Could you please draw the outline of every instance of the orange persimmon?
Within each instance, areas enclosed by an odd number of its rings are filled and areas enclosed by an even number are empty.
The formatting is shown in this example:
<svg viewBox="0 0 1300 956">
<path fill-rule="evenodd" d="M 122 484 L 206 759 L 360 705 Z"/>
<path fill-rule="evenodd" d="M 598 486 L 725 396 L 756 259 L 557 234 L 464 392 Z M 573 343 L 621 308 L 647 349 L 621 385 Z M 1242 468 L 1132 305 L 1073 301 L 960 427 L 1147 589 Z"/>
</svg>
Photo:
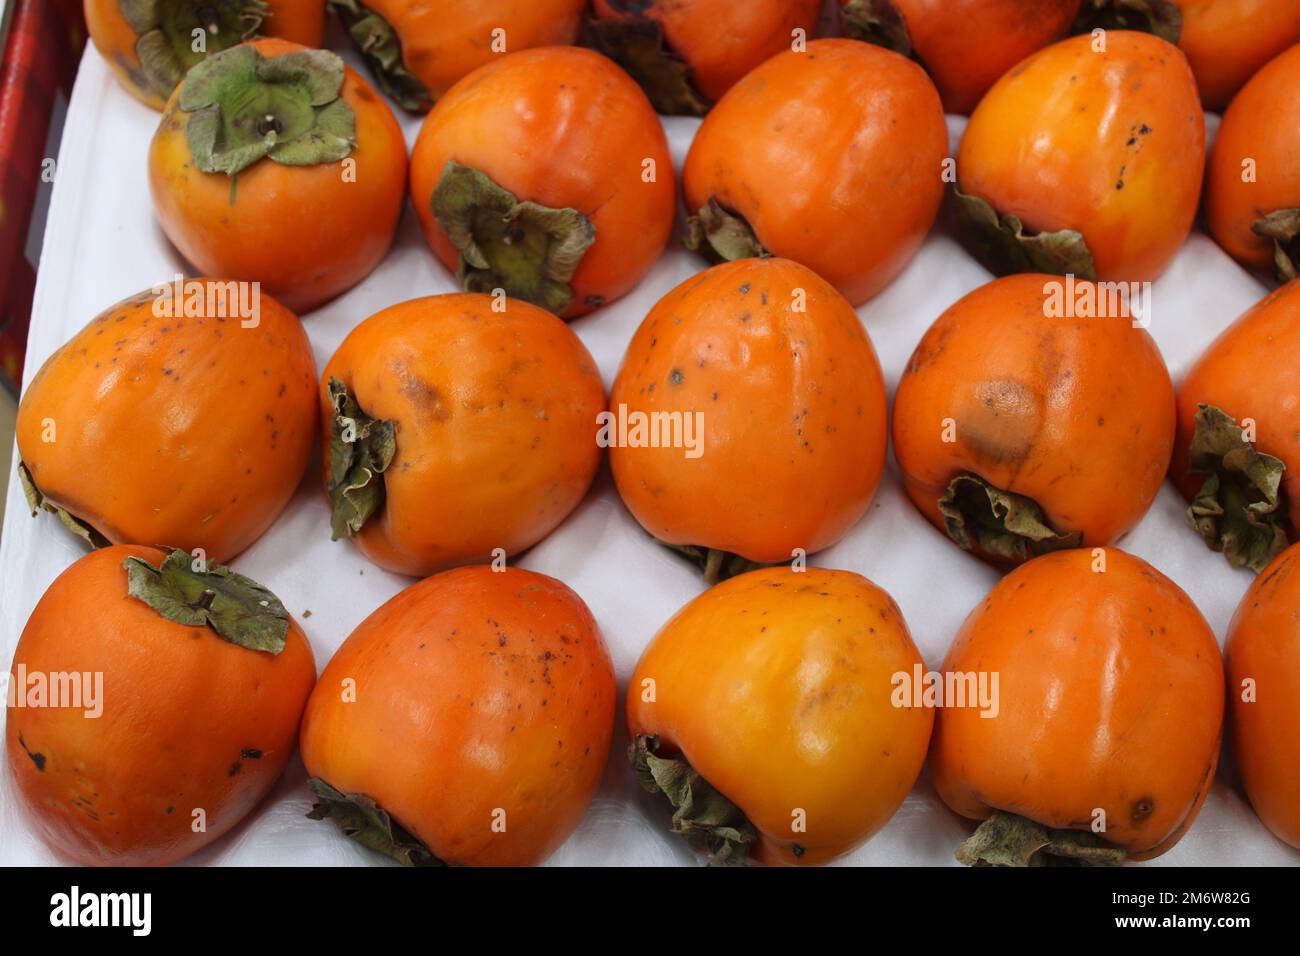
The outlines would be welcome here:
<svg viewBox="0 0 1300 956">
<path fill-rule="evenodd" d="M 5 733 L 8 763 L 39 834 L 55 849 L 79 865 L 162 865 L 182 859 L 232 829 L 269 792 L 293 754 L 299 721 L 317 673 L 307 637 L 272 592 L 225 567 L 199 565 L 187 552 L 121 544 L 87 554 L 56 578 L 32 612 L 17 646 L 11 672 L 15 701 L 8 708 Z"/>
<path fill-rule="evenodd" d="M 91 40 L 126 89 L 141 102 L 160 111 L 189 68 L 207 57 L 258 36 L 275 37 L 316 49 L 323 44 L 327 0 L 131 0 L 84 0 L 84 13 Z M 203 49 L 195 50 L 197 30 L 203 30 Z"/>
<path fill-rule="evenodd" d="M 578 505 L 593 480 L 602 453 L 595 439 L 605 394 L 596 365 L 578 337 L 562 321 L 530 304 L 471 292 L 416 299 L 387 308 L 362 322 L 345 339 L 326 366 L 320 384 L 325 474 L 334 538 L 350 537 L 376 565 L 416 577 L 459 564 L 489 560 L 497 548 L 512 556 L 544 538 Z"/>
<path fill-rule="evenodd" d="M 594 46 L 617 61 L 641 84 L 659 113 L 701 115 L 743 76 L 771 56 L 791 48 L 798 37 L 806 41 L 817 28 L 822 0 L 683 0 L 593 0 L 590 34 Z"/>
<path fill-rule="evenodd" d="M 1177 436 L 1169 475 L 1190 504 L 1187 515 L 1192 526 L 1214 550 L 1222 552 L 1231 565 L 1261 571 L 1300 531 L 1300 344 L 1300 281 L 1292 281 L 1264 298 L 1223 331 L 1186 374 L 1177 388 Z"/>
<path fill-rule="evenodd" d="M 235 47 L 207 59 L 190 71 L 171 97 L 149 150 L 149 181 L 155 212 L 165 235 L 200 272 L 258 282 L 296 312 L 306 312 L 349 289 L 373 270 L 390 246 L 404 199 L 407 164 L 405 141 L 391 110 L 368 84 L 331 51 L 309 50 L 286 41 L 265 39 Z"/>
<path fill-rule="evenodd" d="M 880 47 L 843 38 L 812 41 L 803 52 L 787 50 L 765 62 L 736 84 L 706 116 L 691 145 L 682 174 L 687 209 L 692 215 L 689 244 L 710 256 L 731 259 L 766 254 L 793 259 L 817 272 L 855 305 L 870 299 L 898 275 L 916 252 L 934 220 L 942 197 L 942 165 L 947 149 L 947 130 L 939 97 L 928 77 L 914 62 Z"/>
<path fill-rule="evenodd" d="M 628 684 L 626 707 L 633 768 L 646 790 L 664 795 L 677 811 L 672 828 L 718 863 L 821 864 L 848 852 L 885 825 L 908 793 L 922 768 L 934 718 L 933 710 L 898 694 L 900 674 L 910 680 L 924 666 L 898 607 L 887 593 L 857 573 L 810 567 L 803 571 L 775 567 L 746 573 L 715 586 L 686 605 L 658 632 L 644 652 Z"/>
<path fill-rule="evenodd" d="M 491 292 L 497 288 L 567 318 L 577 317 L 632 290 L 659 257 L 670 235 L 675 213 L 675 177 L 663 127 L 641 89 L 610 60 L 590 50 L 571 47 L 532 50 L 504 57 L 476 71 L 446 94 L 424 120 L 411 157 L 410 194 L 432 251 L 469 291 Z"/>
<path fill-rule="evenodd" d="M 1245 790 L 1259 818 L 1281 840 L 1300 850 L 1300 776 L 1295 772 L 1300 763 L 1300 560 L 1300 545 L 1294 545 L 1278 556 L 1251 586 L 1243 598 L 1230 624 L 1225 647 L 1229 706 L 1229 736 Z"/>
<path fill-rule="evenodd" d="M 1145 329 L 1135 325 L 1136 304 L 1109 298 L 1100 284 L 1039 274 L 1000 278 L 967 294 L 942 314 L 921 339 L 899 383 L 893 413 L 894 448 L 908 495 L 925 517 L 960 546 L 989 559 L 1017 562 L 1051 549 L 1110 544 L 1133 527 L 1150 507 L 1164 479 L 1175 437 L 1174 389 L 1158 348 Z"/>
<path fill-rule="evenodd" d="M 616 688 L 612 664 L 595 620 L 581 598 L 559 580 L 526 570 L 479 565 L 448 571 L 407 587 L 362 622 L 331 659 L 306 707 L 301 730 L 302 756 L 318 802 L 310 816 L 333 819 L 353 838 L 408 865 L 526 866 L 540 863 L 566 839 L 582 819 L 603 775 L 613 730 Z"/>
<path fill-rule="evenodd" d="M 997 272 L 1028 271 L 1067 274 L 1106 281 L 1149 281 L 1162 272 L 1189 234 L 1198 205 L 1204 162 L 1204 118 L 1192 73 L 1182 53 L 1166 41 L 1148 33 L 1114 30 L 1070 38 L 1045 48 L 1014 67 L 990 89 L 971 116 L 960 145 L 957 164 L 959 207 L 968 239 L 977 254 Z"/>
<path fill-rule="evenodd" d="M 1215 112 L 1222 112 L 1237 91 L 1266 63 L 1300 40 L 1300 0 L 1178 0 L 1182 22 L 1179 46 L 1186 55 L 1196 79 L 1204 107 Z"/>
<path fill-rule="evenodd" d="M 675 287 L 655 305 L 632 338 L 612 388 L 610 438 L 612 472 L 626 507 L 652 536 L 702 562 L 709 581 L 747 564 L 789 561 L 798 548 L 810 554 L 836 543 L 864 513 L 880 480 L 887 441 L 886 398 L 880 367 L 867 333 L 848 303 L 814 272 L 786 259 L 747 259 L 715 266 Z M 664 435 L 663 422 L 675 426 L 680 435 Z"/>
<path fill-rule="evenodd" d="M 506 54 L 539 47 L 564 46 L 576 41 L 586 0 L 438 0 L 331 0 L 331 4 L 367 63 L 377 84 L 407 111 L 426 112 L 453 84 L 483 65 Z"/>
<path fill-rule="evenodd" d="M 1023 0 L 839 0 L 845 35 L 878 43 L 903 54 L 912 54 L 923 64 L 935 82 L 947 111 L 967 115 L 993 83 L 1022 59 L 1065 34 L 1079 10 L 1082 0 L 1040 0 L 1028 3 Z"/>
<path fill-rule="evenodd" d="M 955 679 L 996 679 L 996 711 L 947 705 L 937 713 L 929 759 L 930 775 L 941 798 L 960 816 L 985 821 L 957 855 L 961 862 L 1027 866 L 1043 854 L 1102 864 L 1156 857 L 1174 845 L 1192 823 L 1213 781 L 1221 742 L 1224 701 L 1224 667 L 1213 632 L 1185 592 L 1149 564 L 1118 549 L 1074 549 L 1037 557 L 1005 576 L 963 623 L 942 665 L 945 687 Z"/>
<path fill-rule="evenodd" d="M 1283 282 L 1300 276 L 1300 114 L 1300 43 L 1270 61 L 1241 88 L 1225 112 L 1212 148 L 1206 174 L 1205 203 L 1206 220 L 1212 236 L 1227 253 L 1243 265 L 1259 271 L 1273 270 Z"/>
<path fill-rule="evenodd" d="M 49 358 L 32 379 L 20 403 L 17 419 L 18 471 L 34 513 L 44 507 L 94 544 L 156 542 L 187 550 L 202 549 L 211 561 L 226 561 L 254 543 L 289 502 L 307 466 L 317 433 L 316 372 L 310 344 L 299 320 L 270 297 L 238 283 L 205 279 L 162 285 L 107 308 Z"/>
</svg>

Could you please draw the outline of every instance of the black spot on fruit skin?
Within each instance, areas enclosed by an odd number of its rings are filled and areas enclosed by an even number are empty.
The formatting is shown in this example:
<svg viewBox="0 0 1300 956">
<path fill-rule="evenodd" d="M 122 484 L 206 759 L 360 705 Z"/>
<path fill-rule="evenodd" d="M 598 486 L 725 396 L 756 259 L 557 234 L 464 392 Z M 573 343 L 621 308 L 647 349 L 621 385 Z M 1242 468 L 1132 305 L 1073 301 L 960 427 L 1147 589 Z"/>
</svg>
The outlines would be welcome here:
<svg viewBox="0 0 1300 956">
<path fill-rule="evenodd" d="M 44 754 L 38 752 L 34 752 L 28 748 L 20 731 L 18 735 L 18 740 L 21 747 L 33 762 L 39 772 L 44 772 L 46 762 L 46 758 Z"/>
<path fill-rule="evenodd" d="M 240 773 L 242 769 L 242 762 L 236 762 L 229 767 L 228 776 L 233 777 Z"/>
<path fill-rule="evenodd" d="M 1135 801 L 1131 809 L 1131 819 L 1133 824 L 1137 825 L 1147 820 L 1155 810 L 1155 800 L 1147 795 Z"/>
<path fill-rule="evenodd" d="M 264 754 L 262 750 L 255 748 L 245 748 L 240 751 L 241 758 L 248 759 L 261 759 Z"/>
</svg>

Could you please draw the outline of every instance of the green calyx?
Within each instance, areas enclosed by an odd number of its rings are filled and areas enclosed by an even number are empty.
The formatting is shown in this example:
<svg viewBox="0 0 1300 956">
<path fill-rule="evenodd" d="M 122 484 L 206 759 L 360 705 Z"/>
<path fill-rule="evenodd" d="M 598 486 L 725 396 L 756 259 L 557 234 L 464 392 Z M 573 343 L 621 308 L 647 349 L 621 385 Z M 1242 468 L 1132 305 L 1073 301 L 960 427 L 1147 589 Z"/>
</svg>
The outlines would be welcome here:
<svg viewBox="0 0 1300 956">
<path fill-rule="evenodd" d="M 1211 549 L 1222 552 L 1231 566 L 1261 572 L 1288 544 L 1289 517 L 1282 500 L 1281 481 L 1286 464 L 1278 458 L 1260 452 L 1245 437 L 1234 419 L 1217 407 L 1201 403 L 1194 418 L 1194 431 L 1189 447 L 1189 474 L 1207 475 L 1187 512 L 1188 521 Z"/>
<path fill-rule="evenodd" d="M 123 565 L 127 573 L 129 595 L 145 603 L 168 620 L 190 626 L 209 627 L 224 639 L 247 649 L 277 654 L 284 649 L 288 628 L 288 613 L 278 598 L 262 585 L 223 566 L 208 567 L 182 550 L 173 550 L 157 569 L 139 557 L 128 557 Z"/>
<path fill-rule="evenodd" d="M 846 36 L 875 44 L 906 56 L 912 53 L 912 45 L 903 17 L 889 0 L 851 0 L 843 6 L 841 13 L 843 29 Z"/>
<path fill-rule="evenodd" d="M 994 810 L 956 851 L 955 856 L 960 863 L 969 866 L 1032 867 L 1045 866 L 1080 866 L 1095 867 L 1120 865 L 1127 859 L 1124 849 L 1112 846 L 1090 831 L 1049 828 L 1021 816 Z"/>
<path fill-rule="evenodd" d="M 573 208 L 552 209 L 531 201 L 521 201 L 480 171 L 449 160 L 432 195 L 431 206 L 435 219 L 460 253 L 457 277 L 466 291 L 489 293 L 502 288 L 508 296 L 526 301 L 560 316 L 573 301 L 572 277 L 597 235 L 594 223 Z"/>
<path fill-rule="evenodd" d="M 671 832 L 681 835 L 693 850 L 707 854 L 710 865 L 746 865 L 758 833 L 741 811 L 702 777 L 683 758 L 658 757 L 659 742 L 656 736 L 637 735 L 629 747 L 629 758 L 638 781 L 647 792 L 664 796 L 673 809 Z"/>
<path fill-rule="evenodd" d="M 319 778 L 311 778 L 308 785 L 317 799 L 307 817 L 314 820 L 331 819 L 346 836 L 366 847 L 384 854 L 406 866 L 429 867 L 445 865 L 413 836 L 396 822 L 372 799 L 362 794 L 340 792 Z"/>
<path fill-rule="evenodd" d="M 771 255 L 760 243 L 748 222 L 738 214 L 727 210 L 712 197 L 687 221 L 687 233 L 683 243 L 688 249 L 699 252 L 715 263 L 748 258 L 763 258 Z"/>
<path fill-rule="evenodd" d="M 1300 209 L 1284 209 L 1274 211 L 1253 223 L 1252 230 L 1256 235 L 1272 241 L 1274 250 L 1274 262 L 1277 278 L 1282 282 L 1288 282 L 1300 276 Z"/>
<path fill-rule="evenodd" d="M 1026 232 L 1021 220 L 1015 215 L 1000 215 L 990 203 L 979 197 L 965 194 L 954 185 L 958 223 L 976 258 L 992 271 L 1000 275 L 1024 272 L 1035 272 L 1073 276 L 1096 281 L 1096 270 L 1092 254 L 1080 232 L 1070 229 L 1038 233 Z"/>
<path fill-rule="evenodd" d="M 963 549 L 976 551 L 987 557 L 1018 562 L 1052 551 L 1077 547 L 1083 542 L 1081 532 L 1058 532 L 1046 519 L 1039 505 L 1030 498 L 997 488 L 973 473 L 963 473 L 953 478 L 938 501 L 938 507 L 944 518 L 947 535 Z"/>
<path fill-rule="evenodd" d="M 42 510 L 54 514 L 66 528 L 81 538 L 92 548 L 100 548 L 110 545 L 109 540 L 89 523 L 77 518 L 64 509 L 50 501 L 40 490 L 34 481 L 26 464 L 20 461 L 17 466 L 18 478 L 33 518 Z"/>
<path fill-rule="evenodd" d="M 705 583 L 711 586 L 724 580 L 752 571 L 777 565 L 756 562 L 734 553 L 719 549 L 692 545 L 678 545 L 660 541 L 660 543 L 672 551 L 686 558 L 702 572 Z"/>
<path fill-rule="evenodd" d="M 646 16 L 631 15 L 615 19 L 587 19 L 584 29 L 584 43 L 615 61 L 642 87 L 655 110 L 661 114 L 703 116 L 710 108 L 711 103 L 695 89 L 691 81 L 691 69 L 682 57 L 668 45 L 658 20 Z"/>
<path fill-rule="evenodd" d="M 137 37 L 135 50 L 148 85 L 163 99 L 167 99 L 189 69 L 210 55 L 232 47 L 255 36 L 268 12 L 266 0 L 119 0 L 119 10 Z"/>
<path fill-rule="evenodd" d="M 355 535 L 372 515 L 381 509 L 385 500 L 385 487 L 382 476 L 391 463 L 396 451 L 394 422 L 373 420 L 362 411 L 355 398 L 339 380 L 331 378 L 326 387 L 333 412 L 330 423 L 328 494 L 330 498 L 332 540 Z"/>
<path fill-rule="evenodd" d="M 1072 29 L 1073 33 L 1086 33 L 1095 29 L 1118 30 L 1132 30 L 1151 33 L 1174 45 L 1178 44 L 1181 35 L 1182 23 L 1181 10 L 1173 0 L 1085 0 Z"/>
<path fill-rule="evenodd" d="M 179 108 L 189 114 L 185 134 L 197 168 L 205 172 L 234 175 L 263 158 L 291 166 L 336 162 L 348 156 L 356 146 L 354 110 L 341 98 L 345 64 L 334 52 L 305 49 L 267 58 L 250 46 L 240 46 L 209 57 L 189 71 L 180 87 Z"/>
<path fill-rule="evenodd" d="M 402 53 L 400 38 L 387 20 L 356 0 L 328 0 L 328 6 L 339 18 L 347 30 L 352 41 L 368 64 L 377 83 L 386 94 L 409 112 L 418 113 L 426 112 L 433 106 L 434 98 L 426 86 L 406 68 Z"/>
</svg>

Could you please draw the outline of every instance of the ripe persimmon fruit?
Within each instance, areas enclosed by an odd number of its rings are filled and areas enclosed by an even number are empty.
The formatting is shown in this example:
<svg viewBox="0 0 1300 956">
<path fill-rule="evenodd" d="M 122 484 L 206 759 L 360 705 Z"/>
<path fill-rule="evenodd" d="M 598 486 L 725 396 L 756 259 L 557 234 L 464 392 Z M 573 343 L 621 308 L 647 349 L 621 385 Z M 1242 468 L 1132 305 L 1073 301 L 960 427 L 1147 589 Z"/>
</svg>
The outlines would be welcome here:
<svg viewBox="0 0 1300 956">
<path fill-rule="evenodd" d="M 1165 268 L 1189 234 L 1198 205 L 1204 162 L 1204 118 L 1192 73 L 1183 55 L 1171 44 L 1153 34 L 1115 30 L 1069 38 L 1040 50 L 1010 70 L 987 93 L 972 114 L 961 141 L 957 160 L 958 210 L 973 252 L 996 272 L 1048 272 L 1109 281 L 1151 281 Z"/>
<path fill-rule="evenodd" d="M 1182 24 L 1179 43 L 1193 70 L 1204 107 L 1208 110 L 1222 112 L 1239 89 L 1265 64 L 1300 40 L 1300 0 L 1178 0 Z"/>
<path fill-rule="evenodd" d="M 226 561 L 254 543 L 289 502 L 307 466 L 317 433 L 316 372 L 310 344 L 299 320 L 271 297 L 233 282 L 201 278 L 142 292 L 105 310 L 51 356 L 31 380 L 20 402 L 16 425 L 20 477 L 33 512 L 48 510 L 92 544 L 158 542 L 188 550 L 202 549 L 210 561 Z"/>
<path fill-rule="evenodd" d="M 902 54 L 915 56 L 932 76 L 947 111 L 968 115 L 984 93 L 1008 70 L 1030 54 L 1064 35 L 1080 8 L 1082 0 L 1040 0 L 1031 4 L 1021 0 L 839 0 L 845 35 L 884 46 Z"/>
<path fill-rule="evenodd" d="M 530 50 L 499 59 L 476 71 L 446 94 L 424 120 L 411 157 L 411 196 L 428 242 L 437 257 L 470 292 L 490 292 L 497 289 L 570 319 L 630 292 L 660 256 L 670 235 L 675 211 L 675 178 L 663 127 L 641 89 L 613 62 L 593 51 L 571 47 Z"/>
<path fill-rule="evenodd" d="M 934 718 L 932 709 L 896 699 L 899 674 L 910 678 L 923 664 L 899 609 L 886 592 L 856 573 L 811 567 L 803 571 L 774 567 L 742 574 L 712 588 L 686 605 L 658 632 L 644 652 L 628 684 L 626 707 L 633 768 L 645 789 L 663 795 L 675 810 L 671 827 L 697 849 L 722 863 L 820 864 L 847 853 L 882 827 L 899 807 L 921 771 Z"/>
<path fill-rule="evenodd" d="M 785 259 L 747 259 L 715 266 L 675 287 L 654 306 L 631 340 L 611 391 L 610 408 L 621 433 L 610 435 L 612 471 L 621 497 L 635 518 L 653 537 L 699 561 L 710 583 L 750 565 L 790 561 L 798 548 L 809 554 L 835 544 L 866 511 L 881 476 L 887 440 L 886 396 L 878 359 L 865 329 L 845 299 L 811 270 Z"/>
<path fill-rule="evenodd" d="M 79 865 L 162 865 L 180 860 L 232 829 L 269 792 L 293 754 L 298 725 L 317 672 L 307 637 L 274 594 L 252 580 L 183 552 L 120 544 L 87 554 L 60 574 L 38 602 L 19 639 L 12 667 L 16 703 L 8 706 L 5 735 L 9 768 L 39 833 L 52 847 Z"/>
<path fill-rule="evenodd" d="M 642 86 L 659 113 L 701 115 L 744 75 L 772 56 L 810 38 L 818 24 L 822 0 L 698 0 L 594 0 L 587 35 L 592 45 L 619 63 Z"/>
<path fill-rule="evenodd" d="M 612 664 L 594 618 L 579 596 L 558 580 L 526 570 L 478 565 L 445 572 L 409 586 L 363 621 L 332 657 L 306 707 L 301 732 L 302 756 L 318 801 L 311 816 L 333 819 L 347 835 L 408 865 L 524 866 L 540 863 L 564 841 L 582 819 L 603 775 L 613 730 L 616 688 Z"/>
<path fill-rule="evenodd" d="M 1300 779 L 1295 770 L 1300 764 L 1300 560 L 1300 545 L 1293 545 L 1276 558 L 1248 589 L 1230 624 L 1225 647 L 1229 709 L 1229 737 L 1245 790 L 1259 818 L 1281 840 L 1300 850 Z"/>
<path fill-rule="evenodd" d="M 1097 283 L 1036 274 L 1000 278 L 969 293 L 944 312 L 924 335 L 910 359 L 896 391 L 893 418 L 894 449 L 908 495 L 925 517 L 961 547 L 995 561 L 1018 562 L 1053 549 L 1111 544 L 1141 520 L 1158 492 L 1170 460 L 1175 428 L 1173 385 L 1155 342 L 1144 328 L 1135 325 L 1136 304 L 1113 298 Z"/>
<path fill-rule="evenodd" d="M 234 47 L 205 60 L 187 74 L 169 100 L 149 151 L 149 181 L 155 212 L 162 229 L 183 256 L 204 273 L 257 282 L 298 313 L 307 312 L 350 288 L 371 272 L 389 249 L 403 203 L 407 165 L 405 141 L 391 110 L 368 84 L 331 51 L 309 50 L 286 41 L 266 39 Z"/>
<path fill-rule="evenodd" d="M 947 149 L 947 128 L 938 95 L 924 71 L 912 61 L 883 48 L 844 38 L 810 41 L 804 51 L 787 50 L 766 61 L 733 86 L 706 116 L 692 143 L 683 170 L 683 189 L 691 218 L 688 244 L 711 258 L 729 260 L 766 254 L 791 259 L 817 272 L 855 305 L 870 299 L 894 279 L 915 254 L 935 218 L 942 196 L 942 165 Z"/>
<path fill-rule="evenodd" d="M 605 393 L 595 363 L 577 336 L 561 320 L 530 304 L 471 292 L 419 298 L 384 309 L 353 329 L 327 364 L 319 386 L 327 490 L 334 538 L 350 537 L 376 565 L 416 577 L 459 564 L 490 560 L 498 548 L 512 556 L 544 538 L 577 506 L 592 482 L 602 454 L 595 438 Z"/>
<path fill-rule="evenodd" d="M 1242 87 L 1224 113 L 1212 148 L 1206 174 L 1205 206 L 1207 225 L 1216 242 L 1235 260 L 1254 270 L 1274 272 L 1284 282 L 1300 276 L 1300 165 L 1295 159 L 1300 147 L 1300 97 L 1296 91 L 1300 76 L 1300 43 L 1271 60 Z"/>
<path fill-rule="evenodd" d="M 409 112 L 425 112 L 455 83 L 478 68 L 506 54 L 538 47 L 564 46 L 576 41 L 586 0 L 458 0 L 454 2 L 419 0 L 329 0 L 382 90 Z"/>
<path fill-rule="evenodd" d="M 1231 565 L 1262 571 L 1300 531 L 1300 382 L 1295 371 L 1300 367 L 1300 281 L 1293 281 L 1266 296 L 1221 333 L 1186 374 L 1177 388 L 1177 436 L 1169 474 L 1189 503 L 1188 520 L 1211 548 L 1222 552 Z"/>
<path fill-rule="evenodd" d="M 1049 856 L 1102 865 L 1156 857 L 1174 845 L 1191 825 L 1213 781 L 1222 733 L 1224 678 L 1222 659 L 1213 632 L 1185 592 L 1149 564 L 1118 549 L 1068 549 L 1037 557 L 1005 576 L 961 626 L 941 667 L 945 678 L 997 677 L 996 711 L 946 706 L 936 716 L 928 767 L 939 795 L 957 814 L 983 823 L 957 853 L 960 862 L 1032 866 Z"/>
<path fill-rule="evenodd" d="M 207 57 L 258 36 L 275 37 L 316 49 L 323 44 L 326 16 L 326 0 L 84 0 L 84 13 L 91 40 L 126 89 L 141 102 L 160 111 L 187 71 Z"/>
</svg>

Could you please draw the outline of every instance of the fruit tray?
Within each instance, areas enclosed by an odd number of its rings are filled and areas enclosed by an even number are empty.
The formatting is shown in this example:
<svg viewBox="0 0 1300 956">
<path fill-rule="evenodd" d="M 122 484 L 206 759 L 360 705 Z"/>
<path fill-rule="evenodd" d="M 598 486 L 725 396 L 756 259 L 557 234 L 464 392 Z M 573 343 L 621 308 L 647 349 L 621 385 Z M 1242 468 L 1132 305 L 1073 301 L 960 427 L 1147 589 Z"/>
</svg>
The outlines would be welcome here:
<svg viewBox="0 0 1300 956">
<path fill-rule="evenodd" d="M 136 102 L 115 82 L 100 55 L 87 50 L 69 109 L 39 274 L 26 366 L 29 379 L 55 349 L 107 305 L 186 271 L 153 219 L 146 183 L 146 151 L 159 115 Z M 605 465 L 584 502 L 555 533 L 516 559 L 518 565 L 557 577 L 576 590 L 593 610 L 608 644 L 622 691 L 644 646 L 669 616 L 704 588 L 697 571 L 649 538 L 622 505 Z M 926 522 L 905 498 L 892 459 L 868 514 L 839 544 L 812 557 L 815 564 L 858 571 L 888 591 L 897 600 L 928 668 L 937 668 L 956 629 L 998 579 L 998 571 L 955 547 Z M 378 569 L 347 542 L 331 542 L 327 506 L 313 465 L 291 504 L 268 532 L 234 566 L 273 590 L 302 624 L 321 668 L 353 628 L 411 580 Z M 1263 295 L 1266 287 L 1234 263 L 1202 231 L 1196 231 L 1153 288 L 1150 328 L 1176 381 L 1217 332 Z M 907 359 L 924 331 L 947 306 L 991 277 L 953 237 L 947 210 L 918 254 L 893 285 L 857 311 L 879 354 L 891 398 Z M 625 758 L 621 703 L 612 754 L 600 790 L 578 831 L 548 860 L 550 865 L 693 865 L 699 861 L 667 828 L 662 806 L 638 788 Z M 305 814 L 313 801 L 297 757 L 271 795 L 232 832 L 189 859 L 191 863 L 253 865 L 390 865 Z M 1153 564 L 1191 595 L 1220 639 L 1252 575 L 1231 569 L 1185 525 L 1183 501 L 1167 483 L 1148 514 L 1120 545 Z M 392 250 L 378 269 L 352 291 L 303 318 L 320 369 L 349 330 L 380 308 L 417 296 L 456 290 L 454 280 L 430 255 L 408 203 Z M 9 661 L 27 616 L 52 579 L 83 553 L 79 542 L 51 518 L 31 519 L 17 481 L 10 481 L 0 554 L 0 656 Z M 1227 864 L 1300 865 L 1300 855 L 1270 835 L 1248 807 L 1230 764 L 1222 766 L 1203 810 L 1187 837 L 1150 865 Z M 839 865 L 954 865 L 953 850 L 970 828 L 942 804 L 924 774 L 885 829 L 842 860 Z M 634 329 L 659 297 L 706 264 L 675 242 L 634 293 L 572 324 L 597 361 L 607 390 Z M 8 774 L 0 776 L 0 864 L 53 864 L 60 861 L 34 834 L 18 806 Z M 664 119 L 678 169 L 698 124 L 693 118 Z M 965 120 L 949 116 L 950 153 L 955 151 Z M 403 114 L 401 121 L 409 145 L 421 121 Z"/>
</svg>

